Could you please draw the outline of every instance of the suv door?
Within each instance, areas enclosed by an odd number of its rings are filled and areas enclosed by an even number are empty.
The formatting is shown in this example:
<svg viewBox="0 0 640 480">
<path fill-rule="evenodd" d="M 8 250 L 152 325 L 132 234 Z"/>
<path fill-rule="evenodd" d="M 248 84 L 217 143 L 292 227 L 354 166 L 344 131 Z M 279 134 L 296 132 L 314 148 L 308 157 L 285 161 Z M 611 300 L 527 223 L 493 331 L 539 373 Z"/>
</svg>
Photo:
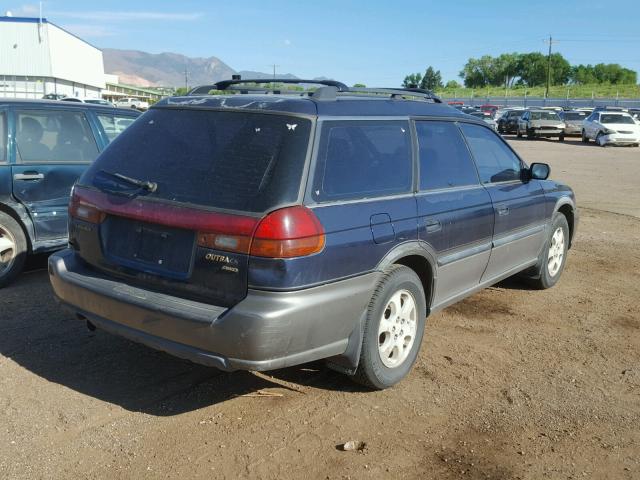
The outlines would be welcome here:
<svg viewBox="0 0 640 480">
<path fill-rule="evenodd" d="M 71 188 L 87 167 L 98 155 L 98 145 L 83 108 L 65 109 L 30 109 L 24 108 L 14 110 L 15 142 L 15 163 L 11 168 L 14 197 L 24 205 L 31 217 L 35 227 L 36 241 L 46 241 L 63 240 L 67 235 L 67 209 Z"/>
<path fill-rule="evenodd" d="M 462 129 L 476 164 L 481 182 L 490 195 L 495 212 L 495 220 L 491 256 L 481 281 L 493 279 L 509 272 L 514 273 L 526 265 L 536 261 L 545 240 L 545 201 L 544 192 L 538 180 L 523 180 L 522 171 L 525 166 L 519 158 L 503 140 L 491 130 L 480 125 L 462 124 Z"/>
<path fill-rule="evenodd" d="M 493 230 L 494 214 L 490 196 L 480 183 L 474 163 L 457 124 L 449 121 L 429 121 L 415 121 L 419 150 L 419 190 L 416 196 L 418 216 L 418 236 L 435 251 L 438 266 L 436 287 L 433 301 L 436 306 L 477 286 L 489 260 Z"/>
</svg>

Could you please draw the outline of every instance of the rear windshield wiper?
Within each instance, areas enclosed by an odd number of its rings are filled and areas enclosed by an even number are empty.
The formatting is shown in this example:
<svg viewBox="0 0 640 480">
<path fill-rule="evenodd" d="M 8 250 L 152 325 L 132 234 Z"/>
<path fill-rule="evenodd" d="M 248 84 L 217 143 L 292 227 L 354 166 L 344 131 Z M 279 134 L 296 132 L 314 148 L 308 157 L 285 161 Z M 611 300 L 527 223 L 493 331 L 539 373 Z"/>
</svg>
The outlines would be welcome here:
<svg viewBox="0 0 640 480">
<path fill-rule="evenodd" d="M 135 179 L 116 172 L 109 172 L 105 170 L 100 170 L 100 172 L 123 181 L 130 184 L 138 187 L 148 191 L 152 193 L 156 191 L 158 186 L 156 182 L 146 181 Z"/>
</svg>

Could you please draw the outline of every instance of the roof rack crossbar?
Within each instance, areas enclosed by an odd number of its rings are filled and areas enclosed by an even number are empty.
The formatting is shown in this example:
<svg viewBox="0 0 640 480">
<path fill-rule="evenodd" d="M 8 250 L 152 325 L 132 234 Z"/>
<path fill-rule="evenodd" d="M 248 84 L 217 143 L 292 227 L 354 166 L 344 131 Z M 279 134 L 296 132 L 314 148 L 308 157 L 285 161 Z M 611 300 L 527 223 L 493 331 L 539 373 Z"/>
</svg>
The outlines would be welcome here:
<svg viewBox="0 0 640 480">
<path fill-rule="evenodd" d="M 348 90 L 351 92 L 378 95 L 382 94 L 389 95 L 393 98 L 397 97 L 410 96 L 429 99 L 436 103 L 442 103 L 441 99 L 430 91 L 425 89 L 415 88 L 404 88 L 400 87 L 382 88 L 353 87 Z"/>
<path fill-rule="evenodd" d="M 206 94 L 212 90 L 218 90 L 222 91 L 227 90 L 246 90 L 248 91 L 252 89 L 248 84 L 309 84 L 335 87 L 339 92 L 345 92 L 349 90 L 348 86 L 341 82 L 330 80 L 315 80 L 303 79 L 281 78 L 242 79 L 237 79 L 219 81 L 213 84 L 198 86 L 189 91 L 187 95 L 201 95 Z"/>
</svg>

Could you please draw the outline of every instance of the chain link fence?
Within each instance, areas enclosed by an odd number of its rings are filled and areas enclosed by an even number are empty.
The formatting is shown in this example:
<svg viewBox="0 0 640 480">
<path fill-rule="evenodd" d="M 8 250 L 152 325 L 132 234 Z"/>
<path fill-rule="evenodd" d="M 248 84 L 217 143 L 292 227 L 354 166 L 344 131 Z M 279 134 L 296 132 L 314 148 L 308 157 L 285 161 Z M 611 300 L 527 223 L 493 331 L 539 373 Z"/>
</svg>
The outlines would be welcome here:
<svg viewBox="0 0 640 480">
<path fill-rule="evenodd" d="M 588 107 L 597 107 L 614 106 L 626 108 L 640 108 L 640 99 L 614 98 L 555 98 L 533 97 L 475 96 L 477 97 L 442 97 L 443 102 L 462 102 L 467 105 L 476 106 L 487 104 L 503 106 L 536 107 L 553 106 L 573 108 Z"/>
</svg>

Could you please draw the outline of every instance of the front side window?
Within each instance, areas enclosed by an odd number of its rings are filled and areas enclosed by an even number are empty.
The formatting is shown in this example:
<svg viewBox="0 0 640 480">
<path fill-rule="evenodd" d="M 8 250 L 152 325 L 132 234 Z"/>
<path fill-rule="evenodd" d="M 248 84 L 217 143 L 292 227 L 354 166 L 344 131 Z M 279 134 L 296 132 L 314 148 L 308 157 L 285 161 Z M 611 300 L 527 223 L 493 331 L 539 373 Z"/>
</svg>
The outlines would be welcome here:
<svg viewBox="0 0 640 480">
<path fill-rule="evenodd" d="M 420 171 L 420 190 L 426 190 L 473 185 L 478 184 L 478 177 L 467 147 L 457 125 L 451 122 L 431 121 L 418 121 L 416 125 L 419 147 Z"/>
<path fill-rule="evenodd" d="M 103 114 L 99 114 L 98 118 L 109 140 L 112 141 L 130 125 L 134 122 L 135 118 L 134 117 L 113 115 Z"/>
<path fill-rule="evenodd" d="M 480 178 L 482 183 L 492 183 L 519 180 L 521 176 L 522 165 L 519 159 L 502 140 L 497 134 L 487 128 L 475 125 L 467 124 L 462 124 L 461 127 L 466 138 L 476 164 Z"/>
<path fill-rule="evenodd" d="M 323 122 L 312 196 L 317 201 L 363 198 L 404 193 L 411 191 L 412 182 L 411 138 L 408 121 L 329 121 Z"/>
<path fill-rule="evenodd" d="M 21 162 L 46 162 L 50 163 L 69 162 L 91 162 L 98 156 L 98 149 L 93 134 L 83 112 L 58 111 L 53 110 L 49 111 L 17 111 L 16 136 L 17 155 Z"/>
</svg>

